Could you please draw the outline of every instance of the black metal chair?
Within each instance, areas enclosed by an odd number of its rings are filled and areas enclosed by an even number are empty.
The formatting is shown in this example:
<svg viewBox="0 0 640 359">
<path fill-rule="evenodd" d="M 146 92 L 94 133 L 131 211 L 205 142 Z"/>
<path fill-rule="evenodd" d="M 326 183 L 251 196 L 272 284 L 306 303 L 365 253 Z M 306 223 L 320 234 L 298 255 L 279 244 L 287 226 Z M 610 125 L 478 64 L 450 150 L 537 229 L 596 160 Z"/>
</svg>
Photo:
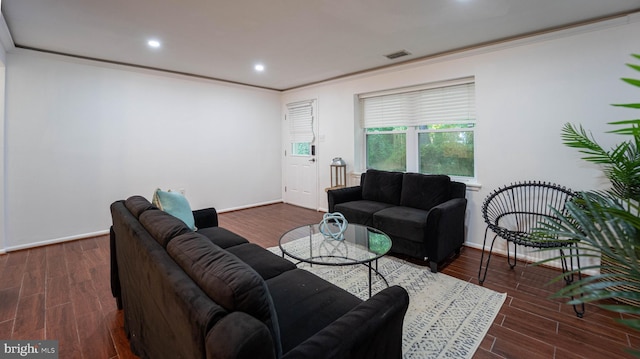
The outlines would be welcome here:
<svg viewBox="0 0 640 359">
<path fill-rule="evenodd" d="M 491 193 L 484 201 L 482 209 L 483 218 L 487 225 L 485 232 L 478 278 L 481 285 L 485 281 L 494 244 L 497 237 L 501 237 L 507 241 L 507 260 L 511 270 L 516 266 L 517 250 L 518 245 L 536 248 L 558 248 L 562 257 L 562 267 L 565 283 L 569 286 L 574 280 L 574 274 L 581 278 L 578 244 L 557 238 L 542 239 L 538 236 L 533 235 L 535 229 L 540 227 L 540 221 L 557 219 L 551 209 L 554 208 L 562 212 L 567 201 L 574 197 L 575 193 L 569 189 L 558 185 L 544 182 L 526 181 L 499 188 Z M 485 266 L 484 261 L 488 230 L 491 230 L 495 234 L 491 243 Z M 582 317 L 584 313 L 584 304 L 579 308 L 574 304 L 574 309 L 578 317 Z M 513 263 L 510 255 L 509 242 L 514 244 Z M 575 273 L 573 268 L 578 268 Z M 565 256 L 568 251 L 569 256 Z"/>
</svg>

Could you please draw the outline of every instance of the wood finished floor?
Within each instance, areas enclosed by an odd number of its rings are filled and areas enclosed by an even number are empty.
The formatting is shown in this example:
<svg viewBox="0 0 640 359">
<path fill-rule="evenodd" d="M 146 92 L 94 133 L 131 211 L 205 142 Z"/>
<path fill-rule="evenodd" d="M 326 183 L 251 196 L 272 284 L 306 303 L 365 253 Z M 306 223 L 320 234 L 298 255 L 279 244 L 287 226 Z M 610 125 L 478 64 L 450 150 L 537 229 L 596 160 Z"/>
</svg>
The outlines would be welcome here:
<svg viewBox="0 0 640 359">
<path fill-rule="evenodd" d="M 122 327 L 122 313 L 117 310 L 109 288 L 109 245 L 107 236 L 93 238 L 8 253 L 0 256 L 0 339 L 59 339 L 60 358 L 137 358 L 129 351 L 129 344 Z M 484 286 L 508 294 L 506 301 L 473 358 L 629 358 L 624 348 L 640 348 L 640 333 L 628 329 L 614 321 L 619 315 L 589 305 L 583 320 L 576 317 L 571 306 L 567 306 L 560 300 L 547 299 L 555 287 L 546 284 L 558 274 L 556 270 L 519 263 L 515 270 L 509 270 L 505 258 L 495 257 Z M 283 204 L 267 206 L 220 214 L 220 225 L 235 232 L 264 247 L 275 246 L 282 233 L 295 226 L 319 222 L 322 213 Z M 480 257 L 480 250 L 464 248 L 460 256 L 443 269 L 443 273 L 477 284 L 477 273 Z"/>
</svg>

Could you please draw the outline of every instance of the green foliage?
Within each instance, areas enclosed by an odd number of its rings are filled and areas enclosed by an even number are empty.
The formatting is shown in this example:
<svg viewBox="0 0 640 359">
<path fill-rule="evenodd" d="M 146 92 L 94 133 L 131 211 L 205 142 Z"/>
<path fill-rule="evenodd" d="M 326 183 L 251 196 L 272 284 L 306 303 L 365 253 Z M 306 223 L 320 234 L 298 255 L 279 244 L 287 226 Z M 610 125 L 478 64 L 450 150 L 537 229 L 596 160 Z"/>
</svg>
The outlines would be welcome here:
<svg viewBox="0 0 640 359">
<path fill-rule="evenodd" d="M 600 270 L 600 274 L 586 277 L 560 290 L 555 297 L 575 297 L 569 304 L 594 302 L 602 307 L 616 312 L 640 315 L 640 308 L 627 305 L 616 305 L 602 304 L 601 299 L 624 298 L 640 301 L 640 128 L 640 119 L 635 119 L 608 123 L 620 127 L 610 132 L 632 137 L 608 150 L 599 145 L 592 136 L 583 127 L 566 124 L 561 131 L 564 145 L 577 149 L 584 155 L 582 159 L 601 166 L 604 173 L 611 182 L 611 188 L 606 191 L 592 191 L 579 193 L 574 200 L 566 204 L 564 209 L 554 209 L 558 219 L 542 222 L 539 230 L 536 234 L 542 237 L 553 237 L 566 239 L 571 242 L 580 244 L 580 258 L 598 258 L 605 255 L 614 261 L 581 268 L 585 270 Z M 640 319 L 619 320 L 633 329 L 640 330 Z M 623 78 L 622 81 L 640 88 L 640 80 Z M 640 103 L 613 105 L 627 108 L 640 109 Z M 576 253 L 544 260 L 542 263 L 569 257 L 576 257 Z M 628 64 L 630 68 L 640 72 L 640 65 Z M 634 289 L 625 291 L 622 286 Z M 633 55 L 635 59 L 640 59 L 640 55 Z M 617 273 L 609 273 L 614 269 Z M 570 258 L 575 261 L 579 258 Z"/>
<path fill-rule="evenodd" d="M 640 120 L 632 120 L 613 123 L 617 125 L 621 124 L 629 126 L 612 132 L 622 134 L 628 134 L 633 136 L 633 140 L 623 141 L 610 150 L 606 150 L 597 143 L 590 134 L 587 133 L 582 126 L 576 127 L 570 124 L 565 124 L 562 130 L 562 137 L 565 145 L 576 148 L 585 155 L 581 159 L 601 165 L 604 173 L 611 182 L 612 187 L 611 191 L 620 198 L 636 200 L 640 200 L 640 154 L 638 145 L 640 142 Z"/>
<path fill-rule="evenodd" d="M 472 132 L 436 132 L 434 133 L 421 133 L 419 137 L 420 147 L 420 172 L 425 173 L 439 173 L 458 176 L 474 177 L 474 145 Z"/>
<path fill-rule="evenodd" d="M 587 161 L 601 165 L 604 173 L 611 182 L 612 187 L 610 192 L 615 196 L 626 201 L 640 202 L 640 119 L 612 122 L 608 124 L 624 127 L 609 131 L 612 133 L 631 136 L 632 138 L 621 143 L 609 150 L 602 148 L 588 132 L 581 126 L 576 127 L 566 123 L 562 130 L 562 138 L 565 145 L 575 148 L 585 155 L 583 159 Z M 640 109 L 640 103 L 631 103 L 627 104 L 615 104 L 614 106 L 636 109 Z M 628 78 L 622 78 L 624 82 L 640 88 L 640 80 Z M 627 64 L 628 67 L 640 72 L 640 65 Z M 634 54 L 633 58 L 640 59 L 640 55 Z"/>
<path fill-rule="evenodd" d="M 640 267 L 637 238 L 640 231 L 640 217 L 634 215 L 639 209 L 636 202 L 630 209 L 609 193 L 603 192 L 584 192 L 577 195 L 577 199 L 567 204 L 564 212 L 555 210 L 558 220 L 542 222 L 540 232 L 545 235 L 553 235 L 580 243 L 580 258 L 598 258 L 603 254 L 612 258 L 614 263 L 623 263 L 623 266 L 613 266 L 605 264 L 587 266 L 581 269 L 598 269 L 606 273 L 585 277 L 581 280 L 563 288 L 553 296 L 558 297 L 575 297 L 569 304 L 590 303 L 612 298 L 625 298 L 640 301 L 640 292 L 623 290 L 622 286 L 640 289 Z M 616 312 L 640 315 L 640 308 L 627 305 L 597 304 L 602 307 Z M 620 321 L 633 329 L 640 330 L 640 319 L 629 319 Z M 558 260 L 562 257 L 556 257 L 544 261 Z M 575 253 L 564 257 L 576 257 Z M 610 271 L 615 270 L 615 275 Z"/>
<path fill-rule="evenodd" d="M 473 131 L 465 130 L 474 124 L 432 124 L 412 128 L 409 132 L 412 136 L 418 133 L 419 169 L 420 173 L 443 174 L 457 176 L 474 177 L 474 138 Z M 406 161 L 407 155 L 407 127 L 388 127 L 386 128 L 373 128 L 367 129 L 366 143 L 367 149 L 367 167 L 376 169 L 394 171 L 405 171 L 407 167 Z"/>
<path fill-rule="evenodd" d="M 366 136 L 367 142 L 367 164 L 368 168 L 373 168 L 381 170 L 396 171 L 406 171 L 406 135 L 403 133 L 385 133 L 383 134 L 369 134 Z"/>
</svg>

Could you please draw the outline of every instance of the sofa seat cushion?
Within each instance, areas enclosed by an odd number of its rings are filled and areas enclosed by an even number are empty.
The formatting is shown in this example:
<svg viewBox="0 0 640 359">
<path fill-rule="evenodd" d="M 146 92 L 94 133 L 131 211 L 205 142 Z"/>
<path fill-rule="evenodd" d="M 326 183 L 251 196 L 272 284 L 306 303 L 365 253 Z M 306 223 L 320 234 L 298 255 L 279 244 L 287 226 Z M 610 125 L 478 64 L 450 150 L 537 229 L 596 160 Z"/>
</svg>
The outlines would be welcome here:
<svg viewBox="0 0 640 359">
<path fill-rule="evenodd" d="M 450 177 L 443 175 L 427 175 L 415 173 L 406 173 L 403 178 L 401 199 L 400 204 L 401 206 L 417 208 L 427 210 L 450 199 L 451 197 L 451 182 Z"/>
<path fill-rule="evenodd" d="M 402 188 L 403 174 L 402 172 L 393 172 L 374 170 L 371 169 L 366 172 L 362 186 L 362 199 L 378 202 L 381 202 L 394 205 L 398 205 L 400 202 Z"/>
<path fill-rule="evenodd" d="M 334 210 L 343 214 L 348 222 L 371 226 L 373 225 L 373 214 L 381 210 L 392 207 L 393 205 L 381 202 L 365 200 L 357 200 L 359 201 L 354 201 L 337 204 L 335 205 Z"/>
<path fill-rule="evenodd" d="M 276 276 L 282 273 L 297 268 L 292 262 L 281 257 L 253 243 L 246 243 L 227 248 L 227 251 L 236 256 L 255 270 L 265 280 Z"/>
<path fill-rule="evenodd" d="M 376 212 L 373 216 L 373 226 L 382 231 L 391 237 L 393 242 L 393 238 L 401 238 L 416 242 L 424 242 L 428 211 L 409 207 L 398 206 L 389 208 Z"/>
<path fill-rule="evenodd" d="M 191 232 L 174 238 L 167 246 L 167 252 L 194 282 L 214 301 L 228 311 L 240 311 L 249 314 L 265 324 L 271 333 L 276 349 L 280 354 L 280 332 L 278 326 L 278 319 L 269 290 L 264 280 L 248 265 L 230 253 L 214 244 L 205 237 L 195 232 Z"/>
<path fill-rule="evenodd" d="M 197 233 L 201 234 L 208 238 L 211 242 L 224 249 L 237 245 L 249 243 L 246 239 L 226 229 L 219 227 L 210 227 L 208 228 L 201 228 L 197 230 Z"/>
<path fill-rule="evenodd" d="M 158 209 L 150 209 L 152 210 L 147 210 L 140 214 L 139 221 L 145 228 L 163 248 L 166 248 L 168 243 L 175 237 L 185 233 L 192 232 L 183 221 L 169 214 Z"/>
<path fill-rule="evenodd" d="M 362 302 L 359 298 L 307 271 L 300 269 L 294 269 L 266 281 L 276 309 L 282 341 L 283 354 L 287 352 L 315 334 Z M 368 279 L 362 278 L 363 282 Z"/>
</svg>

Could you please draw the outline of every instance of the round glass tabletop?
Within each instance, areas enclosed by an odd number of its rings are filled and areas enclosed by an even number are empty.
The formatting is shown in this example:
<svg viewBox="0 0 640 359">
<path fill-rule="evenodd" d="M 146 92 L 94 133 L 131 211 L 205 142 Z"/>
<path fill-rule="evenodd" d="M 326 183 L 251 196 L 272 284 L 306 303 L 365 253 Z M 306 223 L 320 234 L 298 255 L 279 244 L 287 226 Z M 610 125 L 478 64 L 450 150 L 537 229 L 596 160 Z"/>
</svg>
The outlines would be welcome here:
<svg viewBox="0 0 640 359">
<path fill-rule="evenodd" d="M 335 239 L 320 232 L 319 224 L 314 224 L 298 227 L 283 234 L 278 242 L 283 254 L 305 263 L 328 265 L 345 265 L 369 263 L 385 255 L 391 248 L 391 239 L 384 233 L 376 229 L 367 226 L 349 223 L 341 239 Z M 328 224 L 330 232 L 337 232 L 338 228 L 333 224 Z"/>
</svg>

